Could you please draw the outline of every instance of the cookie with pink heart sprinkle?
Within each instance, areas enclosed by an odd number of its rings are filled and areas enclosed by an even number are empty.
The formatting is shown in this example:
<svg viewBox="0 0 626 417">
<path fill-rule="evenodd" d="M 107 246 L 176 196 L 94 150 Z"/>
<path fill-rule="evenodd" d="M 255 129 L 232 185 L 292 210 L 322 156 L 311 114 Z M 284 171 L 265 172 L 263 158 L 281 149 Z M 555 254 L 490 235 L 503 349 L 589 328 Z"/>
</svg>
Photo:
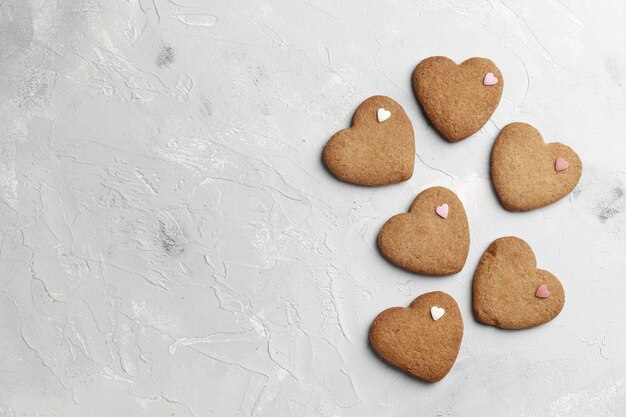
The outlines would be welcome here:
<svg viewBox="0 0 626 417">
<path fill-rule="evenodd" d="M 482 323 L 505 329 L 524 329 L 540 325 L 553 319 L 561 312 L 565 301 L 565 295 L 561 282 L 550 272 L 537 268 L 536 258 L 530 246 L 524 241 L 516 237 L 503 237 L 493 241 L 481 258 L 473 280 L 473 309 L 476 320 Z"/>
<path fill-rule="evenodd" d="M 503 206 L 510 211 L 526 211 L 546 206 L 559 200 L 567 195 L 575 188 L 582 174 L 582 162 L 578 155 L 569 147 L 560 143 L 546 143 L 537 129 L 527 123 L 511 123 L 502 129 L 493 145 L 491 159 L 491 174 L 495 190 Z"/>
<path fill-rule="evenodd" d="M 446 57 L 436 56 L 424 59 L 415 68 L 412 78 L 412 84 L 414 93 L 429 120 L 438 132 L 446 139 L 451 142 L 457 142 L 471 136 L 484 126 L 494 112 L 501 99 L 504 85 L 503 77 L 497 66 L 490 59 L 474 57 L 458 64 Z"/>
<path fill-rule="evenodd" d="M 462 270 L 468 255 L 470 241 L 468 220 L 462 203 L 453 191 L 443 187 L 432 187 L 417 195 L 408 213 L 397 214 L 389 219 L 382 228 L 378 237 L 378 243 L 380 250 L 384 257 L 394 264 L 407 270 L 421 274 L 438 276 L 453 274 Z"/>
</svg>

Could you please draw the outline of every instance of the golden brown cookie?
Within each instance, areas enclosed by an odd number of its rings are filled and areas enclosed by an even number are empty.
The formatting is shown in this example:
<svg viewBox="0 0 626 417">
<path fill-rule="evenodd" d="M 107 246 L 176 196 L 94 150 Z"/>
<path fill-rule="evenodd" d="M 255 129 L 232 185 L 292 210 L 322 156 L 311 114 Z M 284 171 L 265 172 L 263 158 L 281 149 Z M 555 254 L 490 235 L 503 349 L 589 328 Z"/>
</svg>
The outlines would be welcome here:
<svg viewBox="0 0 626 417">
<path fill-rule="evenodd" d="M 523 329 L 533 327 L 548 322 L 558 315 L 563 307 L 565 298 L 563 288 L 559 280 L 548 271 L 537 269 L 535 256 L 529 245 L 524 241 L 516 237 L 503 237 L 494 241 L 482 256 L 473 280 L 473 309 L 476 320 L 485 324 L 506 329 Z"/>
<path fill-rule="evenodd" d="M 569 147 L 560 143 L 545 143 L 540 133 L 531 125 L 524 123 L 511 123 L 503 128 L 497 138 L 492 149 L 491 162 L 491 174 L 495 190 L 503 206 L 508 210 L 517 211 L 529 210 L 545 206 L 555 202 L 564 197 L 572 191 L 580 179 L 582 172 L 582 162 L 576 153 Z"/>
<path fill-rule="evenodd" d="M 493 62 L 485 58 L 471 58 L 458 65 L 447 57 L 436 56 L 427 58 L 420 62 L 414 70 L 412 78 L 413 91 L 428 118 L 439 133 L 450 142 L 457 142 L 470 136 L 479 130 L 490 118 L 499 103 L 502 94 L 504 83 L 501 72 Z"/>
<path fill-rule="evenodd" d="M 421 274 L 430 275 L 447 275 L 456 273 L 462 270 L 468 255 L 470 241 L 468 220 L 463 205 L 454 192 L 444 187 L 432 187 L 419 194 L 415 199 L 409 212 L 396 215 L 389 219 L 382 228 L 378 237 L 378 244 L 383 256 L 393 263 L 407 270 Z"/>
<path fill-rule="evenodd" d="M 407 373 L 429 382 L 435 382 L 441 380 L 449 371 L 457 358 L 463 334 L 463 321 L 457 303 L 452 297 L 445 293 L 437 291 L 424 294 L 415 299 L 408 308 L 396 307 L 390 308 L 380 313 L 372 323 L 369 335 L 371 345 L 380 357 L 392 365 Z"/>
<path fill-rule="evenodd" d="M 400 104 L 387 97 L 381 96 L 375 96 L 367 99 L 356 109 L 352 122 L 352 127 L 340 131 L 333 135 L 326 145 L 323 151 L 323 160 L 327 168 L 338 178 L 346 182 L 370 186 L 391 184 L 401 182 L 410 178 L 413 173 L 415 153 L 415 144 L 412 124 Z"/>
</svg>

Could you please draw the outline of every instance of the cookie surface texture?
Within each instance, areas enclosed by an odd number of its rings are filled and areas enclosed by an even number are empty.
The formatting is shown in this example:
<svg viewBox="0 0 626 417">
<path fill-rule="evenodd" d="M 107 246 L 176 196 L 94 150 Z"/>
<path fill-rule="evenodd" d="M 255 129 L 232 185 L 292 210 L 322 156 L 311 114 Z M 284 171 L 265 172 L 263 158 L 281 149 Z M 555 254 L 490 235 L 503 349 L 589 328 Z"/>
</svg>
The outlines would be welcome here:
<svg viewBox="0 0 626 417">
<path fill-rule="evenodd" d="M 503 237 L 492 242 L 480 260 L 473 282 L 473 309 L 476 320 L 482 323 L 505 329 L 523 329 L 537 326 L 553 319 L 560 313 L 564 305 L 565 297 L 563 288 L 559 280 L 548 271 L 537 269 L 535 256 L 529 245 L 524 241 L 516 237 Z"/>
<path fill-rule="evenodd" d="M 374 96 L 364 101 L 355 111 L 350 128 L 342 130 L 333 135 L 324 148 L 323 153 L 324 164 L 335 177 L 349 183 L 372 186 L 397 183 L 409 179 L 413 173 L 415 154 L 415 144 L 413 128 L 411 122 L 400 104 L 387 97 L 381 96 Z"/>
<path fill-rule="evenodd" d="M 456 301 L 446 293 L 440 292 L 431 292 L 422 295 L 415 299 L 408 308 L 396 307 L 390 308 L 380 313 L 372 323 L 369 336 L 372 347 L 382 359 L 405 372 L 426 381 L 433 382 L 441 380 L 451 369 L 458 355 L 463 335 L 463 321 Z M 434 317 L 432 311 L 438 312 Z"/>
<path fill-rule="evenodd" d="M 382 255 L 392 263 L 402 268 L 419 274 L 440 276 L 453 274 L 462 270 L 468 255 L 470 241 L 468 220 L 463 205 L 454 192 L 444 187 L 432 187 L 419 194 L 413 202 L 409 212 L 396 215 L 390 218 L 383 226 L 378 236 L 378 244 Z"/>
<path fill-rule="evenodd" d="M 546 206 L 561 199 L 570 193 L 576 186 L 582 174 L 582 162 L 576 153 L 569 147 L 560 143 L 546 143 L 537 129 L 527 123 L 513 123 L 504 127 L 499 134 L 492 148 L 491 163 L 491 175 L 495 190 L 503 206 L 509 211 L 521 211 L 530 210 Z"/>
<path fill-rule="evenodd" d="M 503 76 L 498 68 L 491 60 L 484 58 L 471 58 L 458 65 L 447 57 L 436 56 L 425 59 L 418 64 L 412 75 L 412 84 L 414 93 L 429 120 L 438 132 L 446 139 L 451 142 L 457 142 L 470 136 L 479 130 L 487 122 L 494 112 L 501 98 L 504 84 Z"/>
</svg>

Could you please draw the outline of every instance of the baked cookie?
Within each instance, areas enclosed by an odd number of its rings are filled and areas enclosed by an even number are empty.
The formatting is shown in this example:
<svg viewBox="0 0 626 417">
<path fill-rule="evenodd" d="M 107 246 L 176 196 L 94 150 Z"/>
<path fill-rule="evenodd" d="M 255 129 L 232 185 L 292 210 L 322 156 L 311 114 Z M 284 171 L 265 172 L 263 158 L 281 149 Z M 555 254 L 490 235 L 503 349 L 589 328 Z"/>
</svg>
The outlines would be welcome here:
<svg viewBox="0 0 626 417">
<path fill-rule="evenodd" d="M 529 245 L 524 241 L 516 237 L 503 237 L 494 241 L 482 256 L 473 280 L 473 309 L 476 320 L 482 323 L 505 329 L 523 329 L 533 327 L 548 322 L 558 315 L 563 308 L 565 296 L 563 288 L 559 280 L 548 271 L 537 269 L 535 256 Z"/>
<path fill-rule="evenodd" d="M 491 174 L 495 190 L 503 206 L 510 211 L 521 211 L 534 209 L 548 205 L 557 201 L 564 197 L 572 191 L 580 179 L 582 172 L 582 162 L 576 153 L 569 147 L 560 143 L 545 143 L 539 131 L 529 124 L 523 123 L 511 123 L 503 128 L 499 134 L 492 149 L 491 162 Z"/>
<path fill-rule="evenodd" d="M 504 84 L 501 72 L 493 62 L 485 58 L 471 58 L 458 65 L 447 57 L 436 56 L 425 59 L 418 64 L 413 73 L 412 78 L 413 91 L 428 118 L 439 133 L 450 142 L 457 142 L 470 136 L 476 132 L 487 122 L 494 112 L 501 98 Z"/>
<path fill-rule="evenodd" d="M 366 100 L 357 108 L 352 120 L 352 127 L 340 131 L 333 135 L 326 145 L 323 151 L 323 160 L 327 168 L 339 179 L 351 183 L 370 186 L 383 185 L 401 182 L 410 178 L 413 173 L 415 154 L 415 142 L 412 124 L 401 106 L 390 98 L 382 96 L 374 96 Z"/>
<path fill-rule="evenodd" d="M 378 245 L 383 256 L 391 262 L 407 270 L 421 274 L 430 275 L 447 275 L 456 273 L 462 270 L 468 255 L 470 241 L 468 220 L 463 205 L 454 192 L 444 187 L 432 187 L 417 195 L 408 213 L 398 214 L 389 219 L 382 228 L 378 236 Z"/>
<path fill-rule="evenodd" d="M 380 313 L 372 323 L 369 335 L 371 345 L 380 357 L 392 365 L 411 375 L 430 382 L 440 381 L 449 371 L 457 358 L 463 334 L 463 321 L 456 301 L 446 293 L 437 291 L 424 294 L 415 299 L 408 308 L 396 307 L 390 308 Z"/>
</svg>

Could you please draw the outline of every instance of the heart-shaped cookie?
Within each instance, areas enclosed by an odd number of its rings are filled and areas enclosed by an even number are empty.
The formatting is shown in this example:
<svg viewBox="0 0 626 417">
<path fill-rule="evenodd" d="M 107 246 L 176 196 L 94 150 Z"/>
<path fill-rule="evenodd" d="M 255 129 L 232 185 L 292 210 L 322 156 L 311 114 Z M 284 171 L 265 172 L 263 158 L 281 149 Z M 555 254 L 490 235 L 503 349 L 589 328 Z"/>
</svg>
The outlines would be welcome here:
<svg viewBox="0 0 626 417">
<path fill-rule="evenodd" d="M 449 371 L 457 358 L 463 334 L 463 321 L 456 301 L 446 293 L 440 292 L 431 292 L 422 295 L 415 299 L 408 308 L 394 307 L 381 312 L 372 323 L 369 336 L 371 345 L 380 357 L 392 365 L 407 373 L 429 382 L 435 382 L 441 380 Z"/>
<path fill-rule="evenodd" d="M 471 58 L 458 65 L 447 57 L 436 56 L 425 59 L 418 64 L 413 73 L 412 79 L 413 91 L 428 118 L 440 134 L 450 142 L 457 142 L 470 136 L 479 130 L 489 119 L 499 103 L 502 93 L 504 84 L 502 74 L 494 63 L 488 59 L 482 58 Z"/>
<path fill-rule="evenodd" d="M 503 206 L 507 209 L 513 211 L 521 211 L 534 209 L 548 205 L 564 197 L 572 191 L 580 179 L 582 172 L 582 162 L 576 153 L 569 147 L 560 143 L 545 143 L 539 131 L 529 124 L 523 123 L 511 123 L 502 129 L 493 145 L 491 159 L 491 174 L 495 190 Z"/>
<path fill-rule="evenodd" d="M 482 256 L 473 280 L 473 309 L 476 320 L 482 323 L 506 329 L 521 329 L 533 327 L 550 321 L 559 314 L 563 307 L 565 298 L 563 288 L 559 280 L 548 271 L 537 269 L 535 256 L 529 245 L 524 241 L 516 237 L 503 237 L 494 241 Z"/>
<path fill-rule="evenodd" d="M 352 121 L 352 127 L 340 131 L 333 135 L 326 145 L 323 151 L 323 160 L 327 168 L 338 178 L 346 182 L 363 185 L 375 186 L 396 183 L 409 179 L 413 173 L 415 154 L 415 142 L 412 124 L 400 104 L 387 97 L 381 96 L 374 96 L 366 100 L 357 108 Z"/>
<path fill-rule="evenodd" d="M 463 205 L 454 192 L 444 187 L 432 187 L 419 194 L 415 199 L 409 212 L 396 215 L 389 219 L 382 228 L 378 237 L 378 244 L 382 254 L 391 262 L 407 270 L 421 274 L 430 275 L 447 275 L 456 273 L 462 270 L 468 255 L 470 241 L 468 220 Z"/>
</svg>

